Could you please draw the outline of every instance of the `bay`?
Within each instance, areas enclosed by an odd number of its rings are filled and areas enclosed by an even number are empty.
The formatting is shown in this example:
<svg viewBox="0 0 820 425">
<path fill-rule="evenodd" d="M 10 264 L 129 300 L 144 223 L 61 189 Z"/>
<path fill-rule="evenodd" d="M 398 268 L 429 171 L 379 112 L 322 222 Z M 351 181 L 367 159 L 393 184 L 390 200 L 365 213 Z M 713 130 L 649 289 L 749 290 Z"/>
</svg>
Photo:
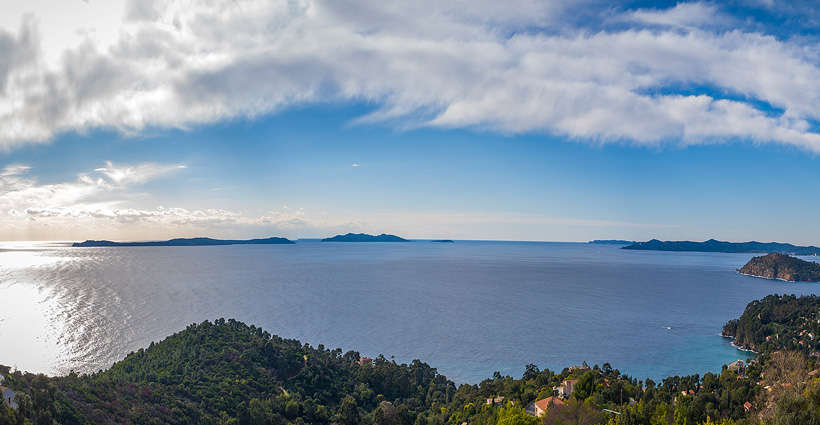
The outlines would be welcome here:
<svg viewBox="0 0 820 425">
<path fill-rule="evenodd" d="M 739 317 L 748 302 L 772 293 L 815 294 L 818 284 L 793 283 L 749 277 L 735 273 L 754 254 L 693 253 L 620 250 L 618 246 L 569 243 L 462 241 L 454 243 L 328 243 L 300 239 L 296 245 L 179 247 L 74 248 L 58 243 L 6 244 L 0 248 L 0 362 L 27 371 L 54 374 L 96 371 L 193 323 L 220 318 L 234 318 L 276 334 L 316 346 L 354 350 L 371 357 L 381 354 L 403 363 L 419 358 L 457 382 L 475 383 L 492 376 L 495 371 L 520 378 L 526 364 L 558 370 L 571 365 L 611 363 L 612 367 L 639 379 L 719 371 L 723 364 L 752 355 L 736 349 L 718 334 L 726 320 Z"/>
</svg>

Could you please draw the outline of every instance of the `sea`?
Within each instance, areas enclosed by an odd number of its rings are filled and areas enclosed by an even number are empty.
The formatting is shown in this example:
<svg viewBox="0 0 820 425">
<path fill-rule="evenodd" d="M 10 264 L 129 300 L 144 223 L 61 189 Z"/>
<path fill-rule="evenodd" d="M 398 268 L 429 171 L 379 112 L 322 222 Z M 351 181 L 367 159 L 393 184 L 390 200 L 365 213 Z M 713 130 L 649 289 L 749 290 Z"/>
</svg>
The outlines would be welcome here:
<svg viewBox="0 0 820 425">
<path fill-rule="evenodd" d="M 498 373 L 519 378 L 528 364 L 560 372 L 565 366 L 605 364 L 638 379 L 719 372 L 725 363 L 755 357 L 753 352 L 739 350 L 720 334 L 723 323 L 741 315 L 749 302 L 771 294 L 814 294 L 819 284 L 795 283 L 751 277 L 736 273 L 754 254 L 635 251 L 608 244 L 476 241 L 388 243 L 335 243 L 301 239 L 295 245 L 245 245 L 185 247 L 110 247 L 74 248 L 64 243 L 5 243 L 0 246 L 0 363 L 19 370 L 58 376 L 70 372 L 89 373 L 108 368 L 131 352 L 159 341 L 193 323 L 230 317 L 315 347 L 358 351 L 363 356 L 382 356 L 402 364 L 419 358 L 456 383 L 477 383 Z"/>
</svg>

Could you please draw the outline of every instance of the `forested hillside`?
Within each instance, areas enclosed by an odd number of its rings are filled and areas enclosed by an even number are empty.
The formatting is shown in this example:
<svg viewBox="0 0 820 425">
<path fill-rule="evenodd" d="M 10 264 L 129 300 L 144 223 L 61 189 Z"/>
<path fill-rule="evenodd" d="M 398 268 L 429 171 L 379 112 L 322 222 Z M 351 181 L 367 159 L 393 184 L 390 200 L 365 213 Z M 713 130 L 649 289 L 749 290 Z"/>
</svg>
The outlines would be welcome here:
<svg viewBox="0 0 820 425">
<path fill-rule="evenodd" d="M 404 422 L 413 423 L 418 415 L 429 410 L 435 403 L 444 404 L 455 391 L 455 386 L 426 364 L 416 361 L 408 365 L 398 365 L 382 357 L 375 359 L 372 365 L 358 365 L 359 354 L 303 345 L 298 341 L 273 336 L 259 328 L 231 320 L 221 320 L 191 326 L 159 343 L 131 354 L 108 370 L 89 375 L 45 379 L 42 375 L 11 374 L 10 384 L 31 394 L 32 403 L 21 403 L 20 416 L 37 418 L 37 424 L 50 423 L 50 418 L 65 424 L 163 423 L 194 424 L 239 423 L 243 424 L 288 423 L 358 423 L 367 415 L 393 414 Z"/>
<path fill-rule="evenodd" d="M 521 379 L 497 374 L 475 385 L 456 385 L 419 360 L 400 365 L 381 356 L 372 361 L 360 358 L 359 353 L 310 347 L 295 340 L 284 339 L 238 321 L 220 319 L 215 322 L 203 322 L 131 354 L 107 370 L 88 375 L 71 375 L 53 378 L 0 368 L 6 378 L 3 384 L 17 391 L 18 409 L 10 409 L 0 402 L 0 424 L 207 424 L 376 424 L 383 425 L 444 424 L 499 425 L 522 424 L 614 424 L 627 425 L 756 423 L 790 416 L 799 421 L 770 423 L 814 423 L 820 404 L 820 381 L 807 379 L 814 363 L 798 353 L 787 354 L 782 362 L 776 355 L 765 367 L 757 362 L 740 369 L 725 368 L 721 373 L 670 377 L 657 382 L 630 377 L 607 364 L 566 368 L 559 372 L 528 365 Z M 554 396 L 568 382 L 574 383 L 574 391 L 561 403 L 551 403 L 543 417 L 532 417 L 533 402 Z M 798 305 L 809 299 L 794 299 Z"/>
<path fill-rule="evenodd" d="M 780 350 L 790 350 L 810 354 L 820 350 L 820 297 L 813 295 L 797 297 L 793 295 L 768 295 L 761 300 L 755 300 L 748 304 L 740 318 L 731 320 L 723 326 L 723 335 L 734 338 L 736 345 L 762 353 L 768 353 Z"/>
</svg>

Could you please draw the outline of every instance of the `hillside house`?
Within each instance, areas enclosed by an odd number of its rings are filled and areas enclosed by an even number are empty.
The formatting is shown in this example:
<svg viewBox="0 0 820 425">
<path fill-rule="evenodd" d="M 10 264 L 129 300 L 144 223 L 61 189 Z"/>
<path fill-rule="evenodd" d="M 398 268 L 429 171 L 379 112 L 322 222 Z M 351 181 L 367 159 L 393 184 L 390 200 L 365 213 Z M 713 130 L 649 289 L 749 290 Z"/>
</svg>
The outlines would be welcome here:
<svg viewBox="0 0 820 425">
<path fill-rule="evenodd" d="M 570 380 L 566 380 L 561 383 L 556 389 L 558 391 L 558 395 L 563 399 L 565 399 L 571 396 L 574 390 L 574 386 L 579 381 L 576 379 L 572 379 Z"/>
<path fill-rule="evenodd" d="M 535 416 L 542 416 L 546 414 L 547 410 L 553 406 L 558 405 L 563 405 L 563 401 L 557 397 L 553 396 L 544 399 L 538 400 L 534 403 L 534 410 Z"/>
<path fill-rule="evenodd" d="M 738 374 L 744 371 L 745 367 L 744 361 L 742 360 L 737 360 L 733 362 L 732 362 L 727 365 L 728 369 Z"/>
<path fill-rule="evenodd" d="M 499 396 L 497 397 L 492 397 L 487 399 L 486 404 L 489 405 L 502 405 L 505 398 L 504 396 Z"/>
<path fill-rule="evenodd" d="M 12 390 L 8 388 L 0 386 L 0 394 L 2 394 L 2 398 L 5 403 L 11 407 L 15 409 L 18 407 L 17 403 L 13 400 L 16 393 Z"/>
</svg>

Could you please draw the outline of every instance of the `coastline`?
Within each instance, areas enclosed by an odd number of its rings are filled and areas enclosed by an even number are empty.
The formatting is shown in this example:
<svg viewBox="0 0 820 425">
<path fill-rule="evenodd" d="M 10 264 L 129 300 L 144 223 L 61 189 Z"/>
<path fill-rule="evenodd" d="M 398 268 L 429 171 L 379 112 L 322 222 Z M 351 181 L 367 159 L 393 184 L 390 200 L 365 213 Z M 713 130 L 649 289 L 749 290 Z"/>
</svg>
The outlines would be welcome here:
<svg viewBox="0 0 820 425">
<path fill-rule="evenodd" d="M 785 279 L 779 278 L 771 278 L 763 276 L 754 275 L 740 272 L 740 270 L 736 270 L 736 273 L 746 276 L 771 280 L 778 280 L 783 282 L 792 283 L 817 283 L 815 282 L 806 282 L 790 281 Z"/>
<path fill-rule="evenodd" d="M 740 346 L 735 343 L 735 339 L 734 337 L 725 335 L 721 333 L 720 336 L 724 338 L 731 339 L 730 345 L 734 348 L 741 351 L 754 353 L 757 356 L 761 354 L 752 349 L 745 348 Z"/>
</svg>

